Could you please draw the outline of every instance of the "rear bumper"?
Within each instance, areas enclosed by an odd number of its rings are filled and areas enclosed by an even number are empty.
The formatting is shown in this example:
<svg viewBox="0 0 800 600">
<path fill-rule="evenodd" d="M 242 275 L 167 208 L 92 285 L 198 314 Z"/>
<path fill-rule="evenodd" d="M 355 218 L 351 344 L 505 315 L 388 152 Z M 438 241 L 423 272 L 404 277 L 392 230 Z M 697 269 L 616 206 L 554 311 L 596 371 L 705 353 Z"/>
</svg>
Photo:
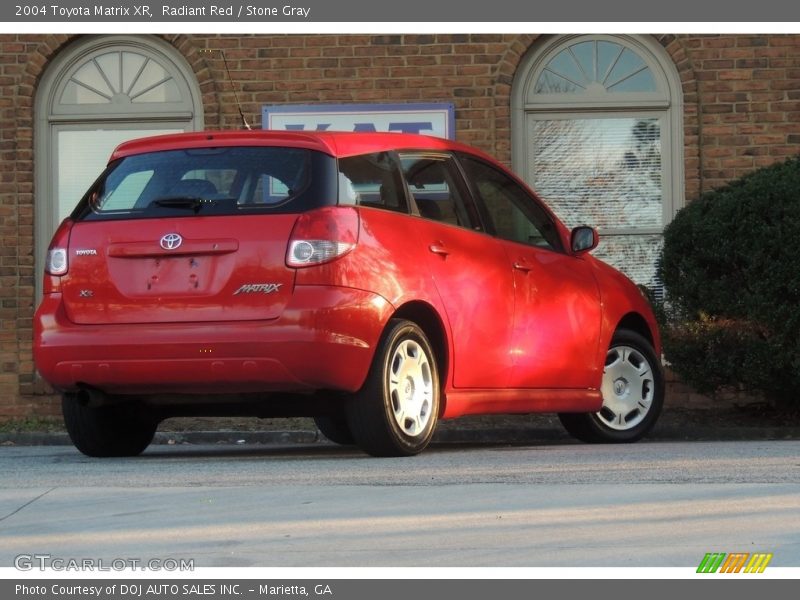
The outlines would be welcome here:
<svg viewBox="0 0 800 600">
<path fill-rule="evenodd" d="M 378 295 L 357 289 L 326 286 L 297 286 L 290 303 L 279 318 L 268 321 L 247 321 L 90 325 L 77 325 L 67 320 L 60 293 L 45 296 L 34 318 L 34 357 L 37 368 L 46 381 L 59 390 L 68 391 L 87 386 L 111 393 L 227 393 L 271 391 L 307 391 L 328 389 L 352 392 L 358 390 L 365 380 L 378 339 L 393 310 L 389 302 Z"/>
</svg>

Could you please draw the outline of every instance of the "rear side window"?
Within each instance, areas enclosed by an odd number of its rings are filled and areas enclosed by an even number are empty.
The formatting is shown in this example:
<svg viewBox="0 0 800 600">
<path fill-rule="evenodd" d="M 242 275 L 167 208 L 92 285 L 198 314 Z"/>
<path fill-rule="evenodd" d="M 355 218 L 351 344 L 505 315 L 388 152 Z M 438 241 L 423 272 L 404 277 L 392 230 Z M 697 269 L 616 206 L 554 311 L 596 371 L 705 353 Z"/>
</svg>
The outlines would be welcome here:
<svg viewBox="0 0 800 600">
<path fill-rule="evenodd" d="M 348 157 L 339 159 L 338 192 L 339 204 L 348 205 L 359 205 L 407 213 L 407 203 L 401 174 L 398 162 L 393 153 L 387 152 Z"/>
<path fill-rule="evenodd" d="M 126 157 L 110 165 L 80 203 L 72 217 L 85 220 L 195 215 L 245 214 L 255 212 L 299 212 L 336 203 L 335 160 L 324 154 L 301 148 L 263 147 L 222 147 L 163 151 Z"/>
<path fill-rule="evenodd" d="M 424 152 L 403 152 L 400 157 L 406 180 L 420 215 L 424 218 L 470 229 L 479 229 L 477 217 L 470 213 L 470 207 L 465 201 L 465 195 L 457 167 L 452 156 L 447 154 Z"/>
</svg>

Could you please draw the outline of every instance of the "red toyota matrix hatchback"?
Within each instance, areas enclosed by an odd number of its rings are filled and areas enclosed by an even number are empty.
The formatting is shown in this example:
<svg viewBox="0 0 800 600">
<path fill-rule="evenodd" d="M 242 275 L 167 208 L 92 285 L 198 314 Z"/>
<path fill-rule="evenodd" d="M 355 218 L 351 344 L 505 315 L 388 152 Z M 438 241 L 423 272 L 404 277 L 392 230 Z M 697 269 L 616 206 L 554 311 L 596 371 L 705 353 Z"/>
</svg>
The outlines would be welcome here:
<svg viewBox="0 0 800 600">
<path fill-rule="evenodd" d="M 47 255 L 42 300 L 35 317 L 35 361 L 40 374 L 63 394 L 63 414 L 75 447 L 89 456 L 134 456 L 149 446 L 159 421 L 172 416 L 199 415 L 312 416 L 326 437 L 379 456 L 416 454 L 429 445 L 438 420 L 469 414 L 556 412 L 571 435 L 588 442 L 631 442 L 650 431 L 662 407 L 664 387 L 658 331 L 650 306 L 632 281 L 589 254 L 599 240 L 590 226 L 568 230 L 531 190 L 494 160 L 471 147 L 445 140 L 407 134 L 237 131 L 195 133 L 139 139 L 117 147 L 106 169 L 55 233 Z"/>
</svg>

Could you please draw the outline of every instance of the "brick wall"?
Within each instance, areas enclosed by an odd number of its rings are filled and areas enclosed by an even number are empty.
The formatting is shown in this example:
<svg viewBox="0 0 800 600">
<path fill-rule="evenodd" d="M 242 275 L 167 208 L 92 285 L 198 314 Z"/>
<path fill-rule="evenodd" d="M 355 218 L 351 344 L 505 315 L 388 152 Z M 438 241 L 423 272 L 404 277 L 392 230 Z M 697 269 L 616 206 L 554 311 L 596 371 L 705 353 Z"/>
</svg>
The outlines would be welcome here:
<svg viewBox="0 0 800 600">
<path fill-rule="evenodd" d="M 518 64 L 538 36 L 529 34 L 356 35 L 224 36 L 185 35 L 164 37 L 185 57 L 200 84 L 207 128 L 240 127 L 239 116 L 219 49 L 224 49 L 246 115 L 254 127 L 260 127 L 261 105 L 276 103 L 450 101 L 456 106 L 456 136 L 511 164 L 511 88 Z M 675 64 L 683 87 L 685 190 L 687 200 L 758 167 L 800 152 L 800 35 L 736 36 L 656 36 Z M 48 64 L 72 38 L 64 35 L 1 35 L 0 40 L 0 338 L 0 418 L 53 413 L 58 406 L 34 374 L 31 353 L 31 323 L 34 299 L 34 248 L 33 109 L 37 85 Z M 676 387 L 676 394 L 691 394 Z"/>
<path fill-rule="evenodd" d="M 769 165 L 800 152 L 800 35 L 747 36 L 725 35 L 696 37 L 686 41 L 687 51 L 696 75 L 702 126 L 699 131 L 699 141 L 703 190 L 709 190 L 759 167 Z"/>
<path fill-rule="evenodd" d="M 32 281 L 29 270 L 32 265 L 31 247 L 33 242 L 32 225 L 32 151 L 29 138 L 26 143 L 25 137 L 30 131 L 17 132 L 17 124 L 19 109 L 26 104 L 20 97 L 19 86 L 29 47 L 23 41 L 11 36 L 3 36 L 0 40 L 0 236 L 2 243 L 0 250 L 0 416 L 20 417 L 28 413 L 29 407 L 21 403 L 20 374 L 26 370 L 31 374 L 30 337 L 31 300 L 25 303 L 23 289 Z"/>
</svg>

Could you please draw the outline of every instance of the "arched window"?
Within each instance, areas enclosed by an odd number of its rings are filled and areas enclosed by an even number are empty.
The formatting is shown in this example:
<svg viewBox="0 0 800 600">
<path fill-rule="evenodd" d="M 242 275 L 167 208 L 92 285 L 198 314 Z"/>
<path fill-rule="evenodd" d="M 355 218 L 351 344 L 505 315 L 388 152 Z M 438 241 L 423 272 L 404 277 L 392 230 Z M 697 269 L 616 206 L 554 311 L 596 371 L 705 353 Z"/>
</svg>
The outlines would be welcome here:
<svg viewBox="0 0 800 600">
<path fill-rule="evenodd" d="M 45 72 L 36 95 L 36 195 L 37 273 L 41 273 L 44 253 L 55 228 L 72 210 L 86 190 L 103 169 L 113 149 L 121 142 L 141 136 L 203 129 L 203 113 L 199 87 L 188 64 L 174 48 L 155 37 L 93 36 L 80 39 L 54 59 Z"/>
<path fill-rule="evenodd" d="M 625 272 L 635 281 L 661 292 L 656 276 L 656 261 L 661 245 L 663 227 L 683 204 L 682 119 L 682 94 L 678 74 L 667 53 L 656 41 L 646 37 L 586 35 L 548 38 L 535 45 L 522 61 L 515 78 L 512 99 L 514 167 L 568 225 L 591 224 L 600 230 L 602 242 L 594 254 Z"/>
</svg>

